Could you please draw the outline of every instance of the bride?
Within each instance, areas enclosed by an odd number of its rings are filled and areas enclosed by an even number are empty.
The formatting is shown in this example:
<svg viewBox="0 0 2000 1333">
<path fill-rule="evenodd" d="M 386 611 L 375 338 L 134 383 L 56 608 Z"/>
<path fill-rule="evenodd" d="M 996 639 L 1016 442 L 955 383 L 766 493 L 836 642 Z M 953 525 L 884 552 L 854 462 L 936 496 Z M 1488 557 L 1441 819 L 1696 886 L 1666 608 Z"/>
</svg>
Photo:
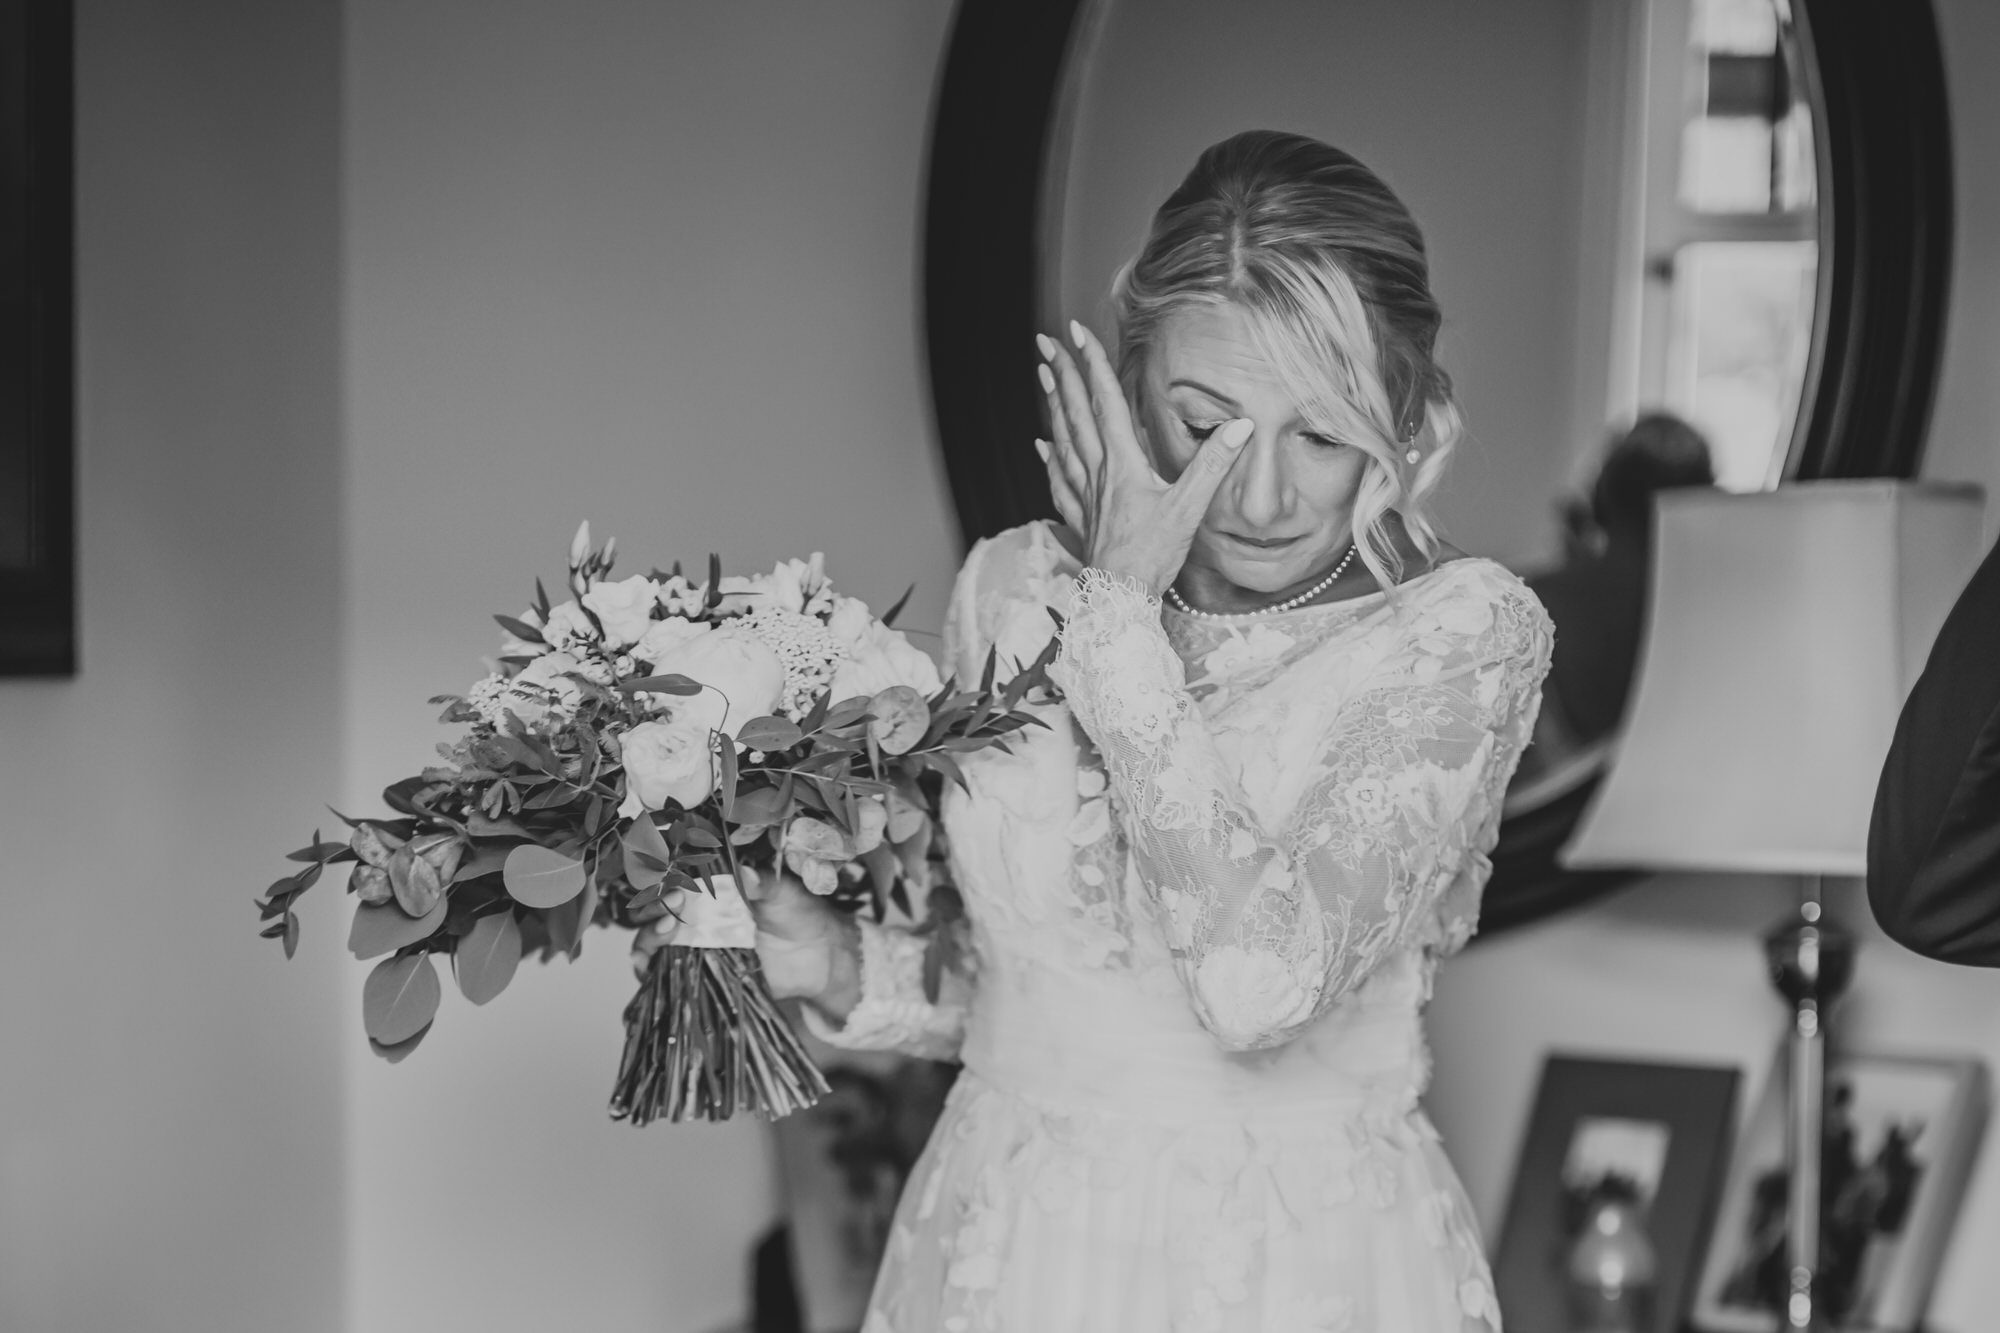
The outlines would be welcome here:
<svg viewBox="0 0 2000 1333">
<path fill-rule="evenodd" d="M 760 951 L 775 989 L 809 1000 L 808 1019 L 832 1043 L 961 1059 L 965 1070 L 902 1200 L 863 1333 L 1161 1333 L 1498 1333 L 1500 1314 L 1467 1201 L 1419 1103 L 1429 1068 L 1421 1021 L 1434 967 L 1473 933 L 1503 790 L 1530 732 L 1549 659 L 1549 623 L 1531 593 L 1499 566 L 1440 544 L 1424 507 L 1462 427 L 1433 347 L 1440 320 L 1418 226 L 1385 184 L 1348 154 L 1300 136 L 1251 131 L 1210 148 L 1157 214 L 1143 249 L 1115 280 L 1116 361 L 1082 325 L 1039 342 L 1054 439 L 1039 444 L 1063 526 L 1034 523 L 977 544 L 959 577 L 946 627 L 949 664 L 969 680 L 996 649 L 1003 669 L 1033 660 L 1062 616 L 1054 678 L 1063 695 L 1011 754 L 977 754 L 945 807 L 954 870 L 968 909 L 966 960 L 927 1001 L 920 938 L 894 927 L 847 923 L 791 882 L 767 886 L 759 903 Z"/>
</svg>

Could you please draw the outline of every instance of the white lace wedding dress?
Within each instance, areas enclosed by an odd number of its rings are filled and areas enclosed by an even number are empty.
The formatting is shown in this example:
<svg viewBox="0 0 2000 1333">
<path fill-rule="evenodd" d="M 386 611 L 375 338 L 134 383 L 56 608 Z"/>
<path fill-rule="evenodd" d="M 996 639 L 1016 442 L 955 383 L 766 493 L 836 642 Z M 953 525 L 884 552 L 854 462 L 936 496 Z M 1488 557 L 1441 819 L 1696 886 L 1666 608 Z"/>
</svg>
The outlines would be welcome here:
<svg viewBox="0 0 2000 1333">
<path fill-rule="evenodd" d="M 1500 1315 L 1469 1207 L 1418 1101 L 1429 1071 L 1420 1018 L 1437 962 L 1473 932 L 1503 789 L 1531 730 L 1550 648 L 1549 622 L 1530 592 L 1498 565 L 1474 558 L 1448 563 L 1385 594 L 1257 617 L 1190 618 L 1074 562 L 1039 523 L 979 544 L 961 573 L 947 629 L 947 654 L 962 679 L 975 679 L 990 645 L 1008 662 L 1031 660 L 1051 632 L 1050 605 L 1068 618 L 1056 674 L 1066 696 L 1009 756 L 986 751 L 965 765 L 971 792 L 950 795 L 945 818 L 968 915 L 973 965 L 925 1002 L 919 939 L 892 928 L 865 928 L 863 1001 L 831 1041 L 962 1059 L 965 1068 L 902 1200 L 863 1333 L 1497 1333 Z"/>
</svg>

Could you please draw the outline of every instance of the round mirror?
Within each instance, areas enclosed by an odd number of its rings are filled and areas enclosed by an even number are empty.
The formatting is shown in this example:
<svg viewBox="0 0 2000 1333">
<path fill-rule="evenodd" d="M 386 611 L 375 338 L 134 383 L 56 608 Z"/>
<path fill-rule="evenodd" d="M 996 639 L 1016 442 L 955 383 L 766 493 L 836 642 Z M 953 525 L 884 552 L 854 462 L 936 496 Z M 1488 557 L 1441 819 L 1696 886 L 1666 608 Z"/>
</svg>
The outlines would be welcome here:
<svg viewBox="0 0 2000 1333">
<path fill-rule="evenodd" d="M 1352 151 L 1397 189 L 1424 228 L 1446 324 L 1439 349 L 1471 426 L 1438 504 L 1451 540 L 1529 576 L 1558 622 L 1558 654 L 1540 735 L 1511 792 L 1487 897 L 1486 929 L 1522 922 L 1601 890 L 1610 880 L 1560 873 L 1553 860 L 1608 760 L 1643 625 L 1646 542 L 1616 559 L 1595 483 L 1612 440 L 1648 410 L 1671 412 L 1704 436 L 1715 485 L 1758 490 L 1791 476 L 1908 475 L 1914 470 L 1935 370 L 1951 203 L 1935 31 L 1925 4 L 1865 15 L 1825 0 L 1535 0 L 1500 6 L 1437 0 L 1265 0 L 1223 11 L 1195 0 L 964 1 L 940 89 L 931 168 L 925 283 L 932 376 L 943 448 L 968 539 L 1049 512 L 1029 440 L 1039 431 L 1030 334 L 1076 316 L 1103 328 L 1111 273 L 1141 244 L 1151 215 L 1205 146 L 1250 126 L 1300 131 Z"/>
</svg>

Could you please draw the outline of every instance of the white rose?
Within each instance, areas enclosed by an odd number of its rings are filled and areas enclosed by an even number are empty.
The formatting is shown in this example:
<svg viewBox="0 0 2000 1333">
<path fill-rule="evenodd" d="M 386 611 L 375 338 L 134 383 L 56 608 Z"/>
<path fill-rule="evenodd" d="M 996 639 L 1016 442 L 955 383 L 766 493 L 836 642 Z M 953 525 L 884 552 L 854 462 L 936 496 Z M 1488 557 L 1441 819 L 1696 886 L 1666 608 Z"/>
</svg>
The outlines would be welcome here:
<svg viewBox="0 0 2000 1333">
<path fill-rule="evenodd" d="M 693 710 L 682 710 L 660 720 L 641 723 L 625 733 L 620 743 L 626 774 L 627 795 L 618 812 L 622 817 L 633 818 L 648 810 L 659 810 L 671 799 L 688 809 L 696 806 L 713 791 L 715 782 L 708 721 Z"/>
<path fill-rule="evenodd" d="M 653 623 L 632 647 L 632 655 L 640 660 L 656 664 L 673 649 L 710 632 L 711 624 L 674 617 Z"/>
<path fill-rule="evenodd" d="M 597 635 L 583 611 L 574 600 L 553 606 L 545 624 L 540 627 L 544 638 L 550 648 L 562 650 L 579 641 L 593 641 Z"/>
<path fill-rule="evenodd" d="M 845 647 L 852 649 L 863 643 L 876 619 L 865 602 L 855 598 L 835 596 L 827 626 L 828 632 Z"/>
<path fill-rule="evenodd" d="M 803 562 L 795 559 L 780 563 L 767 578 L 768 600 L 765 605 L 796 613 L 803 613 L 808 597 L 807 581 L 812 577 L 812 570 Z"/>
<path fill-rule="evenodd" d="M 716 728 L 732 735 L 742 723 L 772 713 L 782 696 L 785 683 L 784 665 L 775 652 L 750 632 L 727 624 L 667 649 L 653 664 L 658 674 L 681 674 L 719 692 L 728 705 Z"/>
<path fill-rule="evenodd" d="M 603 627 L 606 643 L 614 649 L 627 647 L 641 638 L 652 622 L 652 611 L 657 602 L 658 586 L 641 574 L 618 582 L 593 581 L 581 600 L 583 606 L 595 613 Z"/>
<path fill-rule="evenodd" d="M 835 702 L 858 696 L 872 696 L 892 686 L 905 685 L 915 689 L 927 698 L 937 692 L 942 682 L 931 658 L 911 644 L 904 635 L 872 619 L 861 640 L 849 649 L 849 655 L 836 664 L 829 689 Z"/>
</svg>

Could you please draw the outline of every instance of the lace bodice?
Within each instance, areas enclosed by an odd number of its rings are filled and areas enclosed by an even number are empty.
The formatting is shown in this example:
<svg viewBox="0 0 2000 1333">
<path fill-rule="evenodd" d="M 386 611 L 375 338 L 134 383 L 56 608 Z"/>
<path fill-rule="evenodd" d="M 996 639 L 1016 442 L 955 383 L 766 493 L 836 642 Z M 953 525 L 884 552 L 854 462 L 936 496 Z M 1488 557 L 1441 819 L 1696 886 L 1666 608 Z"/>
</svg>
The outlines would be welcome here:
<svg viewBox="0 0 2000 1333">
<path fill-rule="evenodd" d="M 994 648 L 1005 671 L 1036 656 L 1054 629 L 1051 608 L 1067 620 L 1053 675 L 1064 694 L 1012 754 L 980 753 L 966 766 L 970 790 L 948 799 L 946 825 L 970 923 L 970 963 L 931 1004 L 921 991 L 921 941 L 891 926 L 864 929 L 864 999 L 842 1030 L 819 1030 L 834 1043 L 953 1055 L 978 1011 L 1005 1011 L 1017 1040 L 1023 1011 L 1059 1012 L 1070 1026 L 1109 1022 L 1199 1025 L 1220 1053 L 1286 1046 L 1304 1033 L 1352 1027 L 1364 1010 L 1421 1008 L 1435 960 L 1460 948 L 1474 931 L 1503 791 L 1532 728 L 1550 652 L 1550 624 L 1530 592 L 1496 563 L 1471 558 L 1445 564 L 1384 594 L 1259 617 L 1192 618 L 1097 570 L 1081 570 L 1041 524 L 980 542 L 962 570 L 947 619 L 947 665 L 969 680 Z M 1383 1059 L 1422 1060 L 1418 1042 Z M 1324 1048 L 1314 1066 L 1343 1062 Z"/>
</svg>

